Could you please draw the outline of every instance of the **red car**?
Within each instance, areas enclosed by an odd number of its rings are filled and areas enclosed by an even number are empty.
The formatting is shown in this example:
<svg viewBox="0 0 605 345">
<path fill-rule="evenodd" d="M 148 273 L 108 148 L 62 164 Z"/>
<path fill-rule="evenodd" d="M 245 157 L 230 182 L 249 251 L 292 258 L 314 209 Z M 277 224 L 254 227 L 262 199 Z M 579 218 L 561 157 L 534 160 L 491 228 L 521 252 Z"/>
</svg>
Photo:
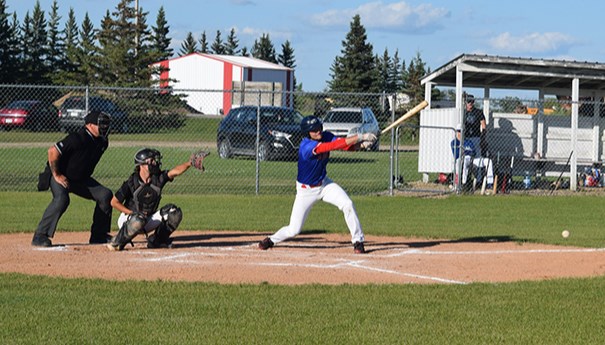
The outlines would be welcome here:
<svg viewBox="0 0 605 345">
<path fill-rule="evenodd" d="M 16 128 L 24 128 L 36 131 L 49 130 L 55 130 L 57 127 L 57 109 L 51 103 L 38 100 L 18 100 L 10 103 L 6 106 L 0 109 L 0 129 L 9 130 Z"/>
</svg>

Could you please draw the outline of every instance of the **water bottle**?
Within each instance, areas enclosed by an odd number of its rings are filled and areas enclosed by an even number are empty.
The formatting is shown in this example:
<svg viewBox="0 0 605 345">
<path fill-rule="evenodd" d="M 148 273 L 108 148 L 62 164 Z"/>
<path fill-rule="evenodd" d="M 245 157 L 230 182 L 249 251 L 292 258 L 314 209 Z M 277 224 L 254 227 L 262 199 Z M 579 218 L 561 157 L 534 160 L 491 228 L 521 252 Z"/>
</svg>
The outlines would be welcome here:
<svg viewBox="0 0 605 345">
<path fill-rule="evenodd" d="M 523 180 L 524 185 L 525 189 L 530 189 L 531 187 L 531 177 L 529 171 L 526 171 L 525 174 L 525 176 Z"/>
</svg>

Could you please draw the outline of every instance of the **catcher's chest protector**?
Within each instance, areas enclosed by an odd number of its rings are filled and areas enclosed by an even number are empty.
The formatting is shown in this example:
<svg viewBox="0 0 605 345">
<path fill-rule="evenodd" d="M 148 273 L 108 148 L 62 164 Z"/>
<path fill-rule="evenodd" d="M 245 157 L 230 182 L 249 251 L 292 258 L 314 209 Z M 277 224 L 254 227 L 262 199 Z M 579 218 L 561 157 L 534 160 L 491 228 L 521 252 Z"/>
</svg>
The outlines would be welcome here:
<svg viewBox="0 0 605 345">
<path fill-rule="evenodd" d="M 138 211 L 143 212 L 149 215 L 155 213 L 159 205 L 161 198 L 161 188 L 156 185 L 158 181 L 156 176 L 153 176 L 150 183 L 144 184 L 140 183 L 139 179 L 135 179 L 135 185 L 130 187 L 134 189 L 133 194 L 133 201 Z"/>
</svg>

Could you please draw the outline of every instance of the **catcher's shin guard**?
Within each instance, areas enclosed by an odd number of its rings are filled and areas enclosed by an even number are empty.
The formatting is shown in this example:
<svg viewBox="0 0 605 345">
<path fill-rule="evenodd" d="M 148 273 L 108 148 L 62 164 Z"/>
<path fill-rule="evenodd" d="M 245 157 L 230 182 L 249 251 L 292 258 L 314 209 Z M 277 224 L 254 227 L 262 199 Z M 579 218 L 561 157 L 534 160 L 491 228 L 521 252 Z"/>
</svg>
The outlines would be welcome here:
<svg viewBox="0 0 605 345">
<path fill-rule="evenodd" d="M 134 237 L 138 234 L 144 232 L 144 227 L 146 223 L 146 217 L 142 214 L 136 213 L 130 214 L 127 220 L 122 226 L 116 235 L 109 241 L 108 248 L 115 250 L 123 250 L 126 244 L 130 243 Z"/>
<path fill-rule="evenodd" d="M 170 238 L 171 234 L 176 230 L 182 219 L 182 210 L 177 206 L 173 204 L 168 204 L 160 209 L 160 214 L 162 218 L 162 222 L 156 229 L 153 235 L 148 238 L 148 248 L 169 247 L 172 242 Z"/>
</svg>

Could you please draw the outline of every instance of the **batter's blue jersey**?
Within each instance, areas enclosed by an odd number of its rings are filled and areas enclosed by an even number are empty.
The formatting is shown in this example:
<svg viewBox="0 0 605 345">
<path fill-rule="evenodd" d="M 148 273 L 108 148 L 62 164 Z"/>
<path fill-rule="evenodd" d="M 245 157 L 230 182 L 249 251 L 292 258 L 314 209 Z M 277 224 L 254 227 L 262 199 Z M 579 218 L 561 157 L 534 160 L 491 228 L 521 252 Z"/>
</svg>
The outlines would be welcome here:
<svg viewBox="0 0 605 345">
<path fill-rule="evenodd" d="M 298 170 L 297 181 L 303 184 L 312 185 L 319 185 L 327 175 L 326 167 L 329 160 L 329 152 L 322 153 L 314 156 L 313 151 L 319 143 L 318 141 L 307 138 L 302 139 L 299 149 Z M 321 142 L 330 142 L 336 139 L 333 133 L 329 132 L 322 132 L 322 137 Z"/>
</svg>

